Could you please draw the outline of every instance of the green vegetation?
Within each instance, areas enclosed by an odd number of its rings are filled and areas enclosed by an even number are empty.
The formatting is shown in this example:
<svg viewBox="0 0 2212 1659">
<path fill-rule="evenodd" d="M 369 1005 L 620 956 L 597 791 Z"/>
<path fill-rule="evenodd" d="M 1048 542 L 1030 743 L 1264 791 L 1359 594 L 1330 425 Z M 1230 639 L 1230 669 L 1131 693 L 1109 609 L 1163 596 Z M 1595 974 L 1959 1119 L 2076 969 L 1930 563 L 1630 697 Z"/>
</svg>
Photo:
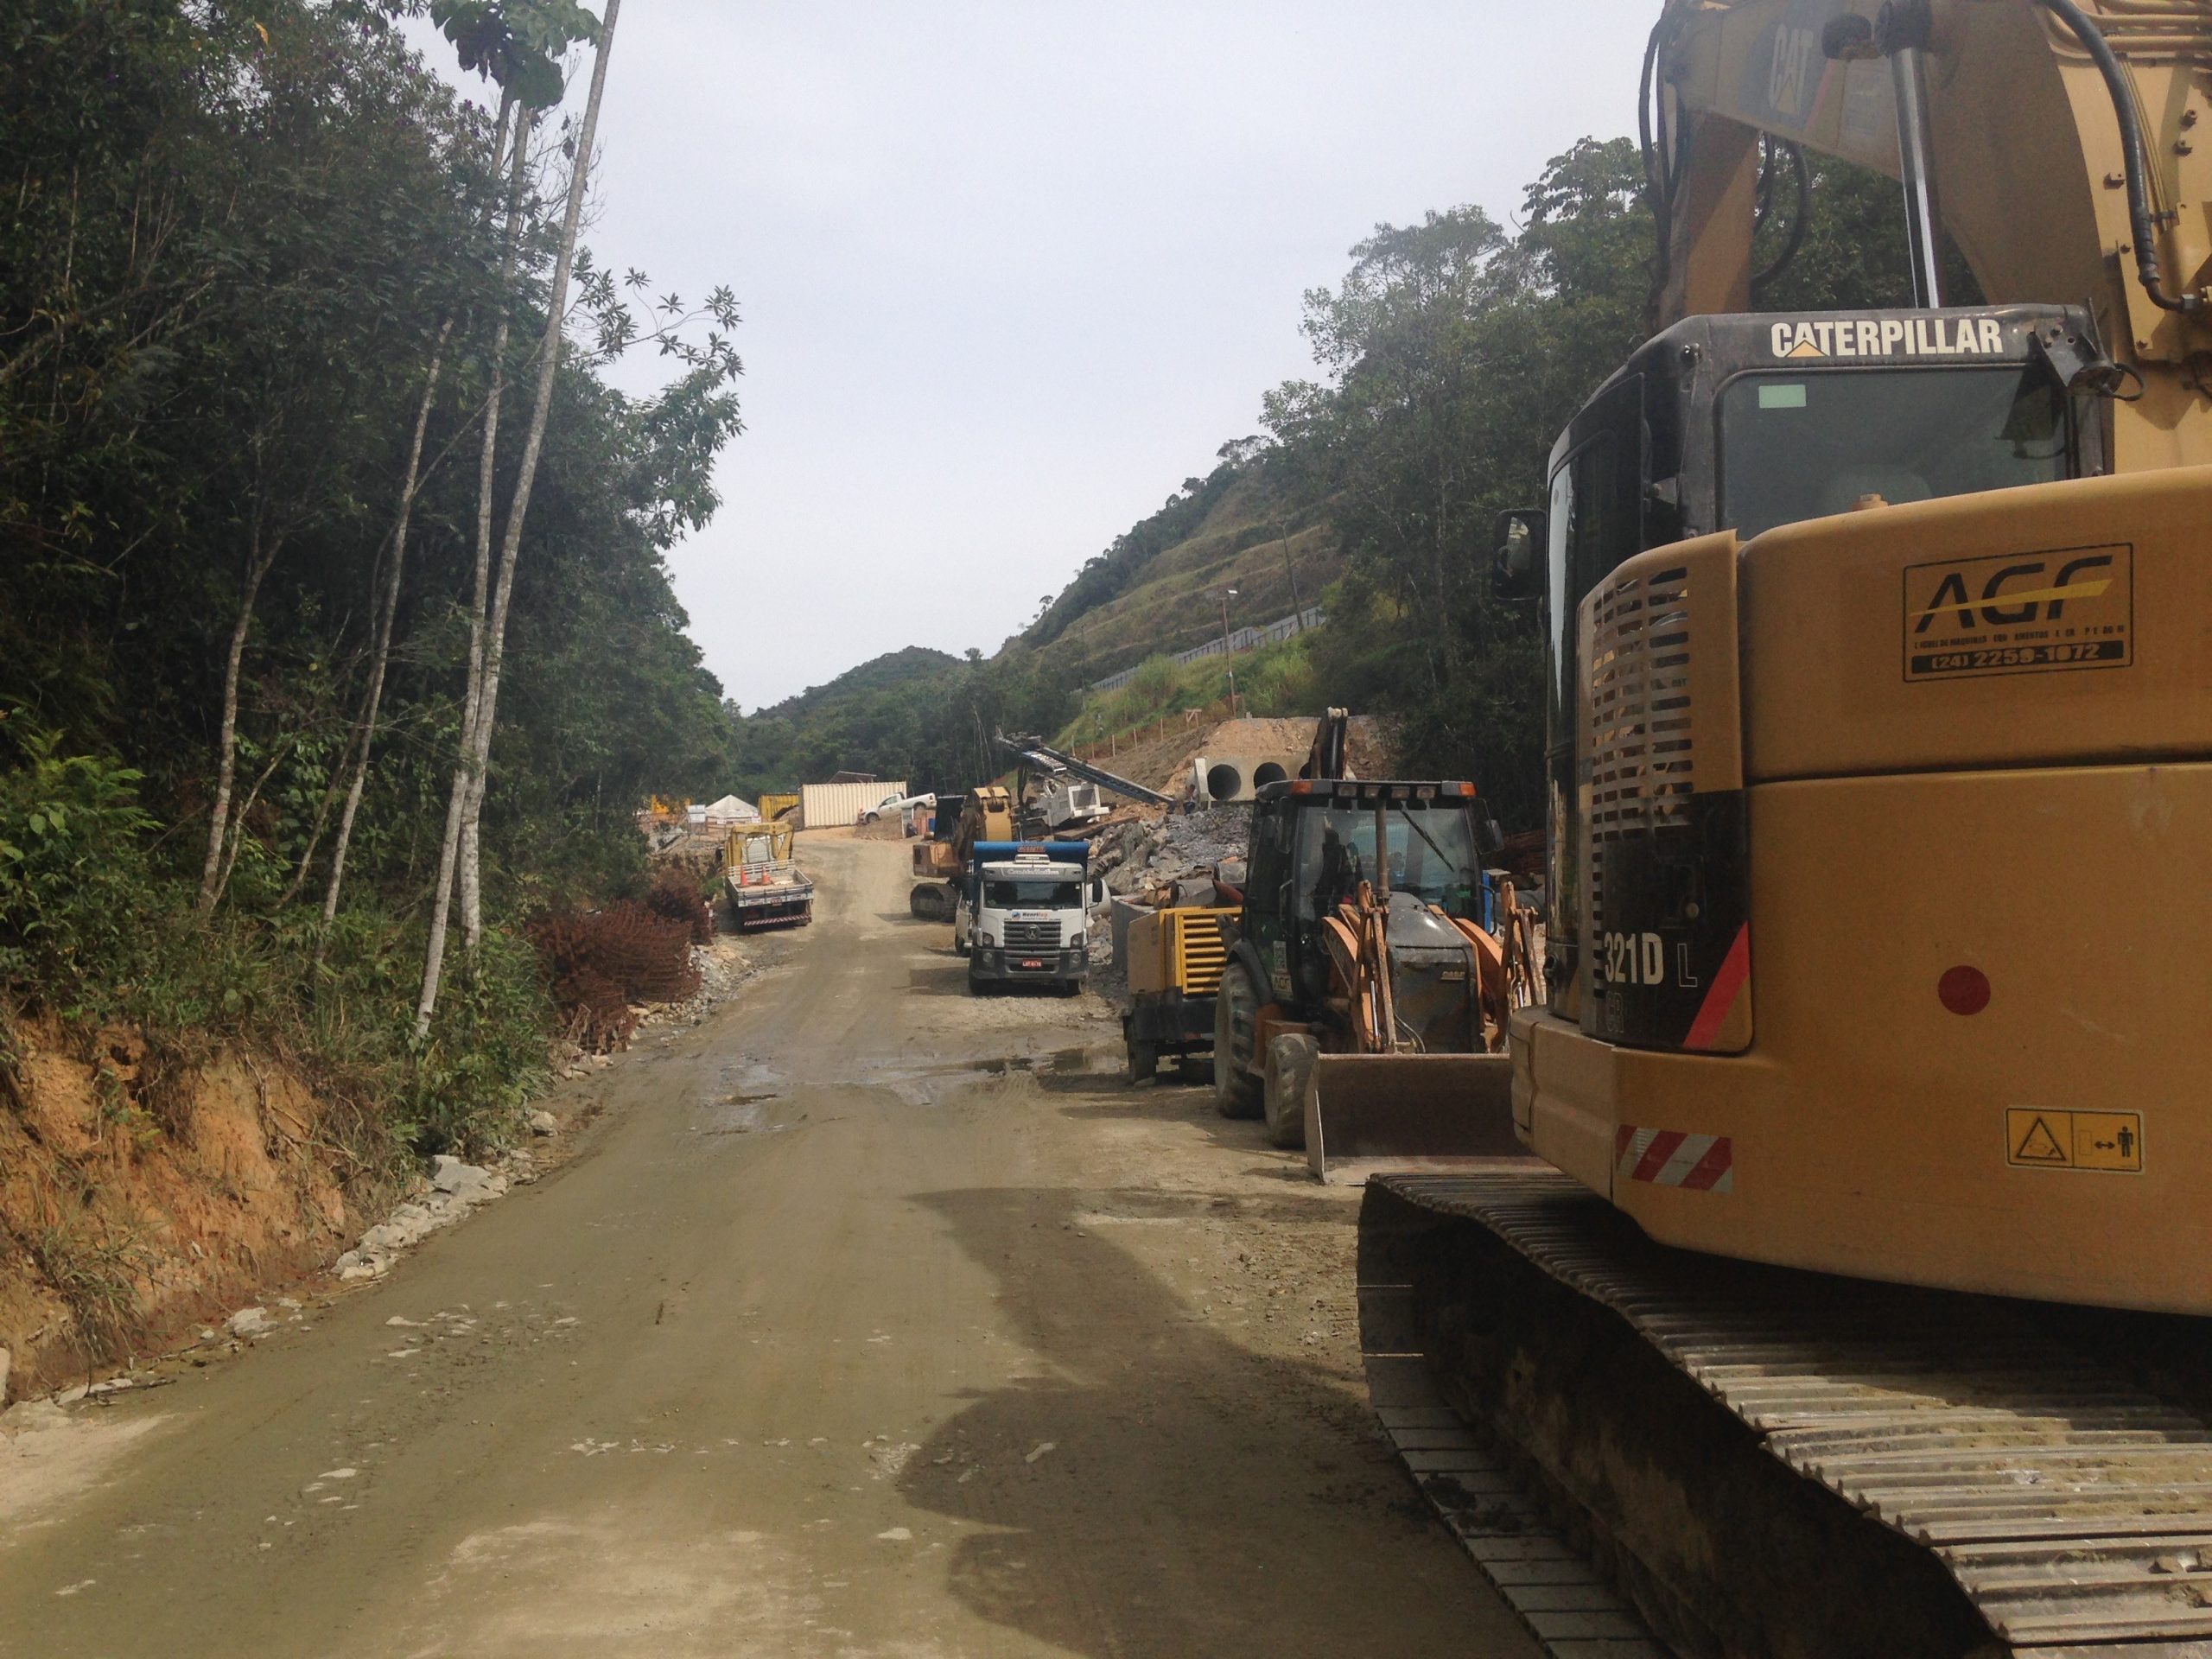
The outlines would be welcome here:
<svg viewBox="0 0 2212 1659">
<path fill-rule="evenodd" d="M 648 797 L 717 785 L 730 768 L 732 731 L 669 586 L 665 551 L 713 512 L 712 461 L 739 429 L 728 294 L 692 308 L 575 248 L 575 228 L 597 104 L 566 130 L 537 124 L 612 28 L 569 0 L 440 0 L 429 10 L 490 87 L 492 108 L 460 100 L 404 43 L 391 5 L 299 0 L 23 0 L 0 23 L 0 165 L 15 210 L 0 232 L 0 1010 L 141 1027 L 162 1065 L 188 1065 L 226 1040 L 284 1051 L 351 1122 L 356 1155 L 495 1143 L 543 1067 L 552 1013 L 536 955 L 513 929 L 545 906 L 643 890 L 634 811 Z M 648 397 L 618 392 L 601 372 L 639 342 L 663 348 L 677 378 Z M 463 941 L 442 996 L 423 991 L 426 948 L 449 903 Z"/>
<path fill-rule="evenodd" d="M 1319 715 L 1323 706 L 1312 652 L 1319 637 L 1319 631 L 1267 645 L 1230 658 L 1212 656 L 1181 664 L 1165 654 L 1145 659 L 1129 683 L 1108 692 L 1089 694 L 1054 740 L 1059 746 L 1095 746 L 1118 736 L 1141 740 L 1162 720 L 1192 710 L 1213 709 L 1227 718 L 1230 673 L 1234 672 L 1237 714 L 1252 716 Z"/>
<path fill-rule="evenodd" d="M 1074 694 L 1047 674 L 1038 652 L 1014 640 L 991 660 L 971 650 L 965 662 L 917 646 L 876 658 L 786 702 L 734 720 L 739 788 L 747 793 L 788 789 L 847 770 L 906 780 L 916 789 L 963 790 L 1004 769 L 988 741 L 992 731 L 1056 730 L 1075 704 Z"/>
</svg>

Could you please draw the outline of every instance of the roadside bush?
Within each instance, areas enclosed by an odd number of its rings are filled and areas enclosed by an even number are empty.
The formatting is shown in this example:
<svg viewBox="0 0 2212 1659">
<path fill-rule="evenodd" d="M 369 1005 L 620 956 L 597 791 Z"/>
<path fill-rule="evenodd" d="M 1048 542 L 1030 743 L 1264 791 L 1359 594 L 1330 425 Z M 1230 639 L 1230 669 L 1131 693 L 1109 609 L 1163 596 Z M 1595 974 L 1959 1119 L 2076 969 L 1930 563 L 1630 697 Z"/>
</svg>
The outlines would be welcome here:
<svg viewBox="0 0 2212 1659">
<path fill-rule="evenodd" d="M 487 1154 L 516 1139 L 524 1107 L 546 1084 L 553 1010 L 531 942 L 508 931 L 486 930 L 471 969 L 448 980 L 429 1041 L 418 1052 L 404 1047 L 412 1028 L 406 1001 L 388 987 L 372 1006 L 397 1010 L 385 1040 L 387 1053 L 407 1061 L 392 1068 L 389 1111 L 394 1135 L 419 1155 L 453 1152 L 474 1157 Z M 419 974 L 419 935 L 410 934 L 400 958 L 410 988 Z"/>
<path fill-rule="evenodd" d="M 195 912 L 196 881 L 164 868 L 149 850 L 151 819 L 137 807 L 138 774 L 103 756 L 63 756 L 51 735 L 16 726 L 16 764 L 0 772 L 0 1002 L 54 1014 L 80 1034 L 114 1022 L 135 1027 L 147 1043 L 146 1121 L 168 1135 L 183 1133 L 183 1081 L 224 1042 L 286 1054 L 312 1077 L 327 1110 L 326 1135 L 346 1147 L 357 1173 L 379 1177 L 399 1152 L 489 1151 L 511 1136 L 527 1096 L 544 1083 L 553 1010 L 529 944 L 492 929 L 467 971 L 454 976 L 426 1045 L 413 1046 L 411 1011 L 419 979 L 423 931 L 365 903 L 343 912 L 326 940 L 308 912 L 291 912 L 273 921 L 233 908 L 207 918 Z"/>
<path fill-rule="evenodd" d="M 141 837 L 153 822 L 137 805 L 138 772 L 105 756 L 60 754 L 55 734 L 17 727 L 12 733 L 22 762 L 0 774 L 0 982 L 33 1006 L 44 1006 L 66 1016 L 105 1013 L 113 987 L 142 979 L 148 965 L 149 938 L 143 913 L 151 884 Z"/>
</svg>

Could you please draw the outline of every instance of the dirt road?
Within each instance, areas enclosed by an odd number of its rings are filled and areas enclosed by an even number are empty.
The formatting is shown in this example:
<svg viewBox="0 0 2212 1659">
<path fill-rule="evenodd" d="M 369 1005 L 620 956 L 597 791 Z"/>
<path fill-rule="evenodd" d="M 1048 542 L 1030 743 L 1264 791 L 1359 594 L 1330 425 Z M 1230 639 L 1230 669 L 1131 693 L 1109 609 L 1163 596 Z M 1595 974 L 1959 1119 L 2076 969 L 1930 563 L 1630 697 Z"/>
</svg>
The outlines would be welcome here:
<svg viewBox="0 0 2212 1659">
<path fill-rule="evenodd" d="M 568 1089 L 563 1109 L 604 1097 L 576 1159 L 234 1360 L 88 1415 L 78 1491 L 16 1508 L 0 1535 L 0 1652 L 13 1656 L 901 1656 L 1534 1655 L 1507 1612 L 1409 1491 L 1370 1430 L 1355 1373 L 1350 1196 L 1322 1190 L 1194 1087 L 1126 1085 L 1109 1011 L 1094 999 L 970 999 L 942 929 L 907 919 L 901 846 L 810 836 L 800 851 L 820 879 L 819 922 L 732 1006 Z"/>
</svg>

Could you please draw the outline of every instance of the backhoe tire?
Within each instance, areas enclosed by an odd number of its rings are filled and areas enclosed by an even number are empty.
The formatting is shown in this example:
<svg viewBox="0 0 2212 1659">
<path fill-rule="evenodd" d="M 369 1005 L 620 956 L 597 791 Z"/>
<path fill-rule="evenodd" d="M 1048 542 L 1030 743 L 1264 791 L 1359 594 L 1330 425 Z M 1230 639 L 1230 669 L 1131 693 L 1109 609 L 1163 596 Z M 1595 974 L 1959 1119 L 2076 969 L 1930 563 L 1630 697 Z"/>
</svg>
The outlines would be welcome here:
<svg viewBox="0 0 2212 1659">
<path fill-rule="evenodd" d="M 1243 1119 L 1258 1118 L 1262 1113 L 1262 1084 L 1247 1068 L 1252 1058 L 1256 1016 L 1262 1003 L 1246 969 L 1233 962 L 1223 975 L 1217 996 L 1214 1057 L 1214 1075 L 1217 1109 L 1225 1117 Z"/>
<path fill-rule="evenodd" d="M 1277 1035 L 1271 1040 L 1263 1081 L 1263 1116 L 1270 1144 L 1282 1149 L 1300 1150 L 1306 1145 L 1304 1107 L 1306 1090 L 1319 1052 L 1318 1042 L 1309 1035 L 1294 1033 Z"/>
</svg>

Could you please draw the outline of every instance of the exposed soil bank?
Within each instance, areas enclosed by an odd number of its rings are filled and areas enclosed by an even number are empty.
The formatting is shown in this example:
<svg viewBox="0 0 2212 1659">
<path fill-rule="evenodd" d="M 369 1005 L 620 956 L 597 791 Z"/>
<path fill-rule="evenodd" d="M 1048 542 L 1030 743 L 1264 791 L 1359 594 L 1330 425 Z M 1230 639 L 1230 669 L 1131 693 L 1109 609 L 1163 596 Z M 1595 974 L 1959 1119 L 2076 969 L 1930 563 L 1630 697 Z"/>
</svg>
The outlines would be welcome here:
<svg viewBox="0 0 2212 1659">
<path fill-rule="evenodd" d="M 102 1350 L 154 1350 L 270 1286 L 289 1282 L 328 1262 L 359 1218 L 348 1202 L 347 1179 L 360 1174 L 344 1132 L 295 1067 L 280 1058 L 232 1051 L 193 1068 L 162 1065 L 127 1030 L 73 1037 L 46 1020 L 19 1027 L 17 1084 L 0 1096 L 0 1345 L 11 1363 L 0 1403 L 85 1376 Z M 380 1193 L 356 1191 L 355 1201 L 372 1204 Z"/>
</svg>

